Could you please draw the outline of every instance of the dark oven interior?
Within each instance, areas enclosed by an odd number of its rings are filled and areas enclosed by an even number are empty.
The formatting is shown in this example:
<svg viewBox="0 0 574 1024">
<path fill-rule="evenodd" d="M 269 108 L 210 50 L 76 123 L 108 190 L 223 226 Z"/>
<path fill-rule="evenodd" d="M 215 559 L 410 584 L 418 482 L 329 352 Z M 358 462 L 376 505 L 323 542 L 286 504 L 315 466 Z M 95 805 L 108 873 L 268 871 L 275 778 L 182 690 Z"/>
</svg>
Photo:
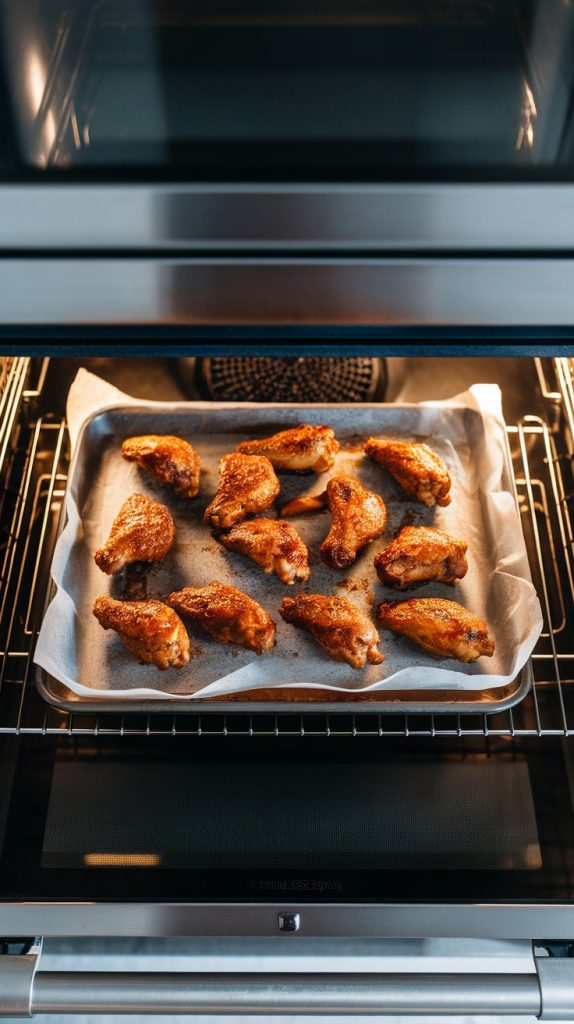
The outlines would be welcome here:
<svg viewBox="0 0 574 1024">
<path fill-rule="evenodd" d="M 4 899 L 245 899 L 267 901 L 296 896 L 297 900 L 569 900 L 574 892 L 574 816 L 571 791 L 574 769 L 568 736 L 574 727 L 573 640 L 574 363 L 566 358 L 421 358 L 283 359 L 5 359 L 2 363 L 0 458 L 4 485 L 1 508 L 0 727 L 3 764 L 0 795 L 1 895 Z M 531 662 L 535 683 L 521 703 L 491 716 L 478 706 L 471 714 L 375 714 L 355 703 L 330 713 L 250 710 L 157 714 L 63 711 L 46 704 L 35 688 L 32 656 L 44 606 L 51 557 L 70 459 L 64 407 L 68 387 L 81 364 L 138 398 L 280 401 L 416 401 L 449 397 L 479 381 L 500 384 L 521 517 L 533 576 L 543 610 L 544 628 Z"/>
</svg>

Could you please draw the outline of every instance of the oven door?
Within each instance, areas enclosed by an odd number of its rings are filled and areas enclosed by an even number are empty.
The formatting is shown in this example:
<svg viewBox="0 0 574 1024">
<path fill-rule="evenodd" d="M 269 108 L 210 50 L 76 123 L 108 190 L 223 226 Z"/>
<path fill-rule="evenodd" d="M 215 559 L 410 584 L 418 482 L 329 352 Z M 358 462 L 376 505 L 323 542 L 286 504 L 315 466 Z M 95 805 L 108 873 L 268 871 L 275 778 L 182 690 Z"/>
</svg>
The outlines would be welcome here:
<svg viewBox="0 0 574 1024">
<path fill-rule="evenodd" d="M 541 1013 L 556 1020 L 574 1013 L 572 942 L 574 931 L 574 814 L 571 789 L 572 754 L 561 740 L 384 739 L 368 735 L 368 718 L 359 726 L 364 735 L 345 736 L 345 719 L 336 725 L 342 735 L 320 736 L 309 715 L 309 734 L 267 729 L 261 721 L 251 737 L 241 716 L 233 723 L 238 735 L 216 736 L 217 720 L 206 723 L 206 734 L 174 735 L 155 718 L 152 737 L 131 718 L 121 739 L 113 738 L 114 720 L 96 737 L 5 737 L 2 746 L 2 822 L 0 928 L 7 940 L 0 961 L 2 1012 L 122 1012 L 235 1013 Z M 47 953 L 38 958 L 40 943 L 34 936 L 43 936 Z M 158 973 L 158 959 L 171 974 Z"/>
<path fill-rule="evenodd" d="M 572 99 L 574 10 L 562 0 L 427 2 L 386 0 L 250 3 L 187 3 L 182 0 L 51 0 L 0 4 L 2 40 L 0 233 L 3 324 L 74 324 L 395 324 L 572 326 L 574 274 L 570 253 L 574 215 Z"/>
</svg>

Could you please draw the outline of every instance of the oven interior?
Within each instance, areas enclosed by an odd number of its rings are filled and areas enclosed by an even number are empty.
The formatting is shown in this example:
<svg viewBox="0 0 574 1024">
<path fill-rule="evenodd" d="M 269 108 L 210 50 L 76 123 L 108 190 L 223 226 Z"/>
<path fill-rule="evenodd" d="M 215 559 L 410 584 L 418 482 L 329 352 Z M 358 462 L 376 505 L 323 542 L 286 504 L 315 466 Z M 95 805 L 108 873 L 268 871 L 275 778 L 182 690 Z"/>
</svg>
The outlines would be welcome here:
<svg viewBox="0 0 574 1024">
<path fill-rule="evenodd" d="M 565 901 L 574 897 L 574 761 L 568 738 L 574 726 L 573 638 L 574 362 L 566 358 L 430 358 L 275 359 L 273 364 L 257 356 L 239 359 L 92 358 L 88 360 L 7 358 L 2 361 L 0 456 L 4 485 L 1 508 L 0 777 L 0 896 L 5 900 L 245 900 L 261 902 L 292 898 L 302 901 Z M 448 397 L 479 381 L 501 385 L 520 511 L 535 586 L 542 606 L 545 626 L 532 658 L 534 685 L 520 704 L 497 714 L 374 714 L 356 704 L 333 713 L 256 712 L 137 714 L 64 712 L 45 703 L 35 688 L 32 655 L 44 605 L 51 557 L 70 459 L 64 407 L 68 388 L 80 364 L 140 398 L 237 400 L 238 380 L 247 380 L 263 401 L 273 372 L 284 382 L 292 379 L 291 400 L 298 400 L 306 379 L 312 379 L 317 401 L 332 399 L 329 381 L 340 401 L 415 401 Z"/>
<path fill-rule="evenodd" d="M 136 174 L 145 167 L 153 175 L 168 172 L 197 180 L 225 180 L 233 167 L 235 180 L 382 180 L 426 179 L 455 175 L 503 178 L 570 174 L 572 144 L 570 96 L 572 81 L 570 54 L 574 21 L 569 5 L 557 2 L 466 0 L 439 4 L 409 1 L 283 3 L 235 5 L 226 1 L 188 4 L 179 0 L 53 0 L 40 6 L 27 0 L 2 6 L 3 42 L 15 134 L 21 165 L 43 172 Z"/>
</svg>

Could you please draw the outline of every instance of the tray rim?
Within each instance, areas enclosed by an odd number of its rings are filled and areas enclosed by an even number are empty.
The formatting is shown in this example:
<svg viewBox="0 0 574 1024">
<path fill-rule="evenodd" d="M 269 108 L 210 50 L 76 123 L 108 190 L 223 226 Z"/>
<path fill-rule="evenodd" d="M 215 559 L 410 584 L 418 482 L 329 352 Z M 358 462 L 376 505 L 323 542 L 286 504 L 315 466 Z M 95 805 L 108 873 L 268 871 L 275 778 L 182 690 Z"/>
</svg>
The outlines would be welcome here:
<svg viewBox="0 0 574 1024">
<path fill-rule="evenodd" d="M 388 696 L 379 700 L 367 696 L 370 691 L 352 698 L 316 700 L 291 700 L 277 696 L 275 700 L 246 699 L 246 694 L 254 694 L 255 690 L 213 699 L 190 696 L 189 700 L 168 698 L 153 698 L 130 701 L 108 697 L 82 697 L 71 692 L 69 688 L 39 665 L 35 665 L 35 685 L 41 697 L 51 706 L 66 713 L 133 715 L 140 714 L 200 715 L 205 713 L 222 714 L 318 714 L 341 715 L 369 714 L 374 715 L 421 714 L 494 714 L 508 710 L 524 699 L 534 683 L 532 661 L 531 657 L 511 683 L 506 686 L 469 691 L 440 690 L 426 691 L 427 699 L 421 701 L 421 691 L 374 691 Z M 216 402 L 202 401 L 160 402 L 131 399 L 127 402 L 113 401 L 89 414 L 82 423 L 77 435 L 71 460 L 54 543 L 55 547 L 65 526 L 67 502 L 84 435 L 98 417 L 114 412 L 148 413 L 152 411 L 183 412 L 193 409 L 221 410 L 226 409 L 264 410 L 379 409 L 386 407 L 417 408 L 421 406 L 448 406 L 449 401 L 344 403 L 290 403 Z M 501 483 L 513 496 L 520 520 L 518 497 L 507 430 L 504 429 L 503 469 Z M 42 615 L 42 622 L 55 591 L 55 586 L 50 573 Z M 452 408 L 473 412 L 480 417 L 479 411 L 453 401 Z M 433 701 L 428 698 L 428 693 L 439 694 Z M 401 700 L 391 696 L 400 692 Z"/>
</svg>

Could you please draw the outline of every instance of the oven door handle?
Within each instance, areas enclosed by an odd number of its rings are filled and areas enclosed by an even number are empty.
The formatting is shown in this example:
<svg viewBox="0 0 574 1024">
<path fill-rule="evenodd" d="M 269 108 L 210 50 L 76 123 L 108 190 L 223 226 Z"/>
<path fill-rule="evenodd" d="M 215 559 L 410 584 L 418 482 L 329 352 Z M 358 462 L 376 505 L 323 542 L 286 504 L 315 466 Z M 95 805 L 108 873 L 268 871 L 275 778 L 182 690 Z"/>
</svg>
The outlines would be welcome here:
<svg viewBox="0 0 574 1024">
<path fill-rule="evenodd" d="M 30 997 L 17 1003 L 11 990 L 8 963 L 0 984 L 0 1015 L 71 1014 L 192 1014 L 307 1015 L 435 1015 L 440 1014 L 541 1015 L 544 1003 L 537 974 L 496 974 L 366 973 L 348 974 L 232 973 L 56 972 L 38 970 L 31 978 Z M 569 1005 L 563 1008 L 566 1019 L 574 1017 L 574 986 L 562 982 L 562 996 Z M 554 1019 L 560 1019 L 560 1007 L 556 998 L 552 1005 Z M 13 964 L 17 957 L 3 958 Z"/>
</svg>

